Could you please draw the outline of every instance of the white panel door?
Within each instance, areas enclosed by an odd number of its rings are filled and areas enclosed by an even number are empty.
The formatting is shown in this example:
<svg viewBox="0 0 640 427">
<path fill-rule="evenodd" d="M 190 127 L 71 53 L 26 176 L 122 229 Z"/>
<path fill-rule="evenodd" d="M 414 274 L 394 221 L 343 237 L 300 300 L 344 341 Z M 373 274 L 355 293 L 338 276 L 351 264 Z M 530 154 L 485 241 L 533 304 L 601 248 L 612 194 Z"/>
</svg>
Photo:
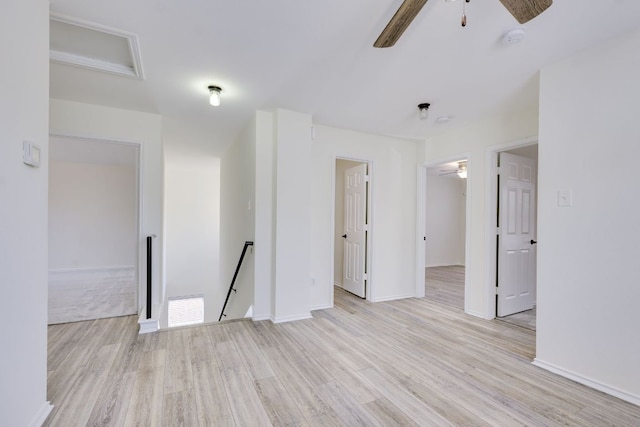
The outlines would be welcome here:
<svg viewBox="0 0 640 427">
<path fill-rule="evenodd" d="M 536 196 L 535 192 L 536 184 L 536 164 L 534 160 L 506 153 L 500 153 L 500 160 L 499 235 L 498 268 L 498 316 L 500 317 L 527 310 L 532 309 L 535 301 L 536 271 L 536 239 L 535 234 Z"/>
<path fill-rule="evenodd" d="M 343 288 L 348 291 L 364 299 L 365 297 L 366 232 L 367 208 L 367 164 L 363 164 L 345 170 L 344 213 L 344 235 Z"/>
</svg>

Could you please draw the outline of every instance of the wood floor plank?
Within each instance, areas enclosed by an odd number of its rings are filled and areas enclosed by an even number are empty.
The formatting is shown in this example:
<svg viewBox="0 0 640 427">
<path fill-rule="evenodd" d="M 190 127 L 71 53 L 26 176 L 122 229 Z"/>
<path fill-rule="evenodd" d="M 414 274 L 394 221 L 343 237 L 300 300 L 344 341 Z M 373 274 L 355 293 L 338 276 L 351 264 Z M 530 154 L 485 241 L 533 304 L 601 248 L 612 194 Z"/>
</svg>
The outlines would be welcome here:
<svg viewBox="0 0 640 427">
<path fill-rule="evenodd" d="M 245 320 L 169 330 L 138 336 L 136 317 L 106 319 L 49 327 L 48 360 L 48 398 L 55 407 L 45 426 L 106 425 L 143 426 L 179 425 L 204 426 L 308 425 L 313 426 L 394 425 L 535 426 L 640 426 L 640 408 L 531 365 L 535 352 L 535 331 L 502 322 L 478 319 L 449 304 L 424 298 L 412 298 L 372 304 L 336 289 L 336 308 L 312 312 L 314 318 L 283 324 Z"/>
<path fill-rule="evenodd" d="M 451 266 L 429 267 L 425 269 L 425 298 L 442 303 L 460 310 L 464 310 L 464 282 L 465 266 Z"/>
<path fill-rule="evenodd" d="M 176 330 L 168 336 L 167 351 L 170 356 L 166 358 L 165 364 L 166 374 L 164 384 L 165 389 L 163 393 L 168 394 L 191 389 L 193 384 L 191 361 L 191 357 L 189 345 L 189 340 L 191 329 Z"/>
<path fill-rule="evenodd" d="M 76 378 L 69 392 L 59 402 L 60 408 L 54 407 L 54 411 L 47 420 L 44 426 L 57 427 L 63 427 L 86 426 L 91 413 L 99 395 L 101 386 L 105 379 L 104 375 L 96 372 L 88 372 L 82 374 Z"/>
<path fill-rule="evenodd" d="M 189 328 L 189 343 L 191 359 L 192 363 L 199 362 L 205 362 L 210 360 L 215 357 L 214 353 L 211 350 L 213 344 L 210 338 L 209 329 L 211 328 L 204 327 L 202 328 Z"/>
<path fill-rule="evenodd" d="M 274 374 L 269 364 L 259 348 L 254 341 L 249 329 L 246 328 L 246 322 L 237 322 L 228 326 L 229 330 L 232 335 L 237 348 L 237 355 L 243 362 L 253 380 L 257 380 L 272 377 Z"/>
<path fill-rule="evenodd" d="M 201 427 L 212 426 L 235 426 L 233 416 L 229 404 L 229 400 L 215 359 L 195 361 L 192 365 L 193 370 L 194 388 L 198 420 Z"/>
<path fill-rule="evenodd" d="M 192 389 L 185 389 L 180 391 L 169 393 L 164 395 L 162 422 L 162 426 L 169 427 L 189 427 L 198 425 L 197 414 L 196 410 L 195 397 Z"/>
<path fill-rule="evenodd" d="M 364 405 L 378 421 L 382 426 L 391 426 L 416 427 L 420 425 L 412 420 L 404 414 L 401 410 L 385 397 L 379 398 Z"/>
<path fill-rule="evenodd" d="M 53 371 L 58 369 L 62 363 L 69 355 L 80 341 L 82 340 L 89 330 L 87 322 L 78 322 L 74 323 L 70 323 L 50 326 L 48 330 L 54 332 L 49 332 L 48 347 L 48 370 Z"/>
<path fill-rule="evenodd" d="M 302 413 L 298 408 L 294 400 L 286 389 L 278 379 L 274 377 L 255 380 L 255 386 L 259 397 L 265 409 L 269 416 L 271 423 L 275 426 L 306 426 L 308 425 Z"/>
<path fill-rule="evenodd" d="M 344 426 L 382 426 L 373 415 L 368 412 L 365 407 L 361 404 L 338 383 L 334 380 L 317 387 L 319 393 L 322 398 L 335 412 Z"/>
<path fill-rule="evenodd" d="M 123 372 L 119 375 L 110 376 L 106 379 L 99 396 L 89 418 L 87 425 L 95 427 L 110 426 L 124 426 L 126 419 L 129 405 L 134 388 L 136 374 L 131 372 Z"/>
<path fill-rule="evenodd" d="M 254 426 L 258 427 L 267 426 L 272 426 L 270 419 L 259 397 L 253 382 L 249 375 L 244 368 L 225 368 L 220 370 L 228 397 L 230 396 L 229 403 L 236 425 L 241 426 Z"/>
<path fill-rule="evenodd" d="M 71 334 L 69 344 L 59 346 L 58 351 L 66 355 L 61 358 L 52 355 L 53 359 L 60 360 L 60 364 L 56 368 L 49 377 L 50 381 L 48 385 L 47 392 L 48 399 L 52 401 L 62 398 L 71 392 L 72 386 L 81 375 L 86 364 L 92 362 L 96 354 L 99 354 L 101 347 L 101 337 L 105 335 L 106 328 L 99 330 L 106 323 L 90 321 L 82 325 L 86 333 L 81 335 Z"/>
<path fill-rule="evenodd" d="M 220 369 L 243 369 L 244 367 L 243 363 L 238 354 L 238 349 L 236 345 L 233 341 L 216 342 L 213 346 L 213 351 Z"/>
<path fill-rule="evenodd" d="M 450 426 L 456 424 L 449 421 L 430 406 L 419 400 L 406 388 L 392 378 L 372 368 L 367 368 L 357 372 L 360 375 L 381 393 L 401 411 L 408 417 L 417 423 L 421 423 L 425 422 L 433 426 Z"/>
<path fill-rule="evenodd" d="M 312 385 L 298 369 L 298 367 L 290 361 L 289 357 L 294 358 L 301 356 L 299 355 L 285 354 L 280 348 L 272 347 L 265 350 L 265 354 L 275 372 L 277 377 L 294 398 L 297 406 L 305 418 L 309 425 L 340 425 L 337 415 L 333 409 L 322 400 Z"/>
<path fill-rule="evenodd" d="M 164 366 L 139 370 L 136 374 L 133 389 L 128 408 L 124 426 L 129 427 L 153 427 L 161 425 L 163 417 L 164 383 L 165 371 Z"/>
</svg>

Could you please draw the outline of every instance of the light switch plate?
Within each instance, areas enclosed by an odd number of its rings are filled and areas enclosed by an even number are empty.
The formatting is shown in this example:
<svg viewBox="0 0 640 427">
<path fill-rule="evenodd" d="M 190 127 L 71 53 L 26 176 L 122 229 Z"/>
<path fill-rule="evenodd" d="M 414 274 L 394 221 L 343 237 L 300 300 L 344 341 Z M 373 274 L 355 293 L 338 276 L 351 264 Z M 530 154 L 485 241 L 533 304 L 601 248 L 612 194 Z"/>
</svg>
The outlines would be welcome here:
<svg viewBox="0 0 640 427">
<path fill-rule="evenodd" d="M 571 207 L 572 205 L 572 194 L 571 190 L 559 190 L 558 193 L 558 206 L 561 207 Z"/>
<path fill-rule="evenodd" d="M 24 140 L 23 143 L 23 162 L 28 165 L 34 167 L 40 167 L 40 147 L 32 142 Z"/>
</svg>

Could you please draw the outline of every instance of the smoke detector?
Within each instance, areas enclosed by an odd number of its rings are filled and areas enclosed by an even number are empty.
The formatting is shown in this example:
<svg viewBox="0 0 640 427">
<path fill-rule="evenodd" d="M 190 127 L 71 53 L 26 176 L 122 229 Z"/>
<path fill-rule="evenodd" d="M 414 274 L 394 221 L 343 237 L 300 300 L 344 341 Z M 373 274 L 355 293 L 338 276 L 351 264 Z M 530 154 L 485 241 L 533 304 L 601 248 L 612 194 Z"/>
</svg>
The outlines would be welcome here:
<svg viewBox="0 0 640 427">
<path fill-rule="evenodd" d="M 517 28 L 508 31 L 503 34 L 501 38 L 502 43 L 506 45 L 517 44 L 524 40 L 525 34 L 525 30 L 521 28 Z"/>
</svg>

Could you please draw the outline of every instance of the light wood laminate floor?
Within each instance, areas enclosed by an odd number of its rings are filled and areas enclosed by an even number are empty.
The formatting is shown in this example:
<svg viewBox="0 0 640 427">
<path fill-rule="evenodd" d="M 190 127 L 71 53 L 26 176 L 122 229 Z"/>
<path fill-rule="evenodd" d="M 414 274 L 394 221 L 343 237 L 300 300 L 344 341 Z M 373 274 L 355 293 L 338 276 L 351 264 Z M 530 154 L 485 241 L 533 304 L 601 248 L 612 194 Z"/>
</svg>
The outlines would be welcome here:
<svg viewBox="0 0 640 427">
<path fill-rule="evenodd" d="M 451 265 L 453 266 L 447 266 L 429 267 L 425 269 L 425 298 L 463 310 L 464 310 L 464 285 L 465 266 Z M 536 308 L 500 318 L 498 320 L 536 331 Z"/>
<path fill-rule="evenodd" d="M 425 298 L 455 307 L 464 311 L 465 266 L 452 265 L 450 266 L 442 266 L 425 268 Z"/>
<path fill-rule="evenodd" d="M 336 289 L 336 308 L 313 312 L 313 319 L 275 325 L 268 321 L 254 322 L 245 320 L 138 335 L 135 316 L 49 326 L 48 398 L 55 406 L 46 426 L 385 426 L 557 426 L 640 426 L 640 408 L 532 366 L 535 341 L 533 332 L 501 322 L 478 319 L 448 305 L 424 299 L 408 299 L 372 304 Z"/>
</svg>

